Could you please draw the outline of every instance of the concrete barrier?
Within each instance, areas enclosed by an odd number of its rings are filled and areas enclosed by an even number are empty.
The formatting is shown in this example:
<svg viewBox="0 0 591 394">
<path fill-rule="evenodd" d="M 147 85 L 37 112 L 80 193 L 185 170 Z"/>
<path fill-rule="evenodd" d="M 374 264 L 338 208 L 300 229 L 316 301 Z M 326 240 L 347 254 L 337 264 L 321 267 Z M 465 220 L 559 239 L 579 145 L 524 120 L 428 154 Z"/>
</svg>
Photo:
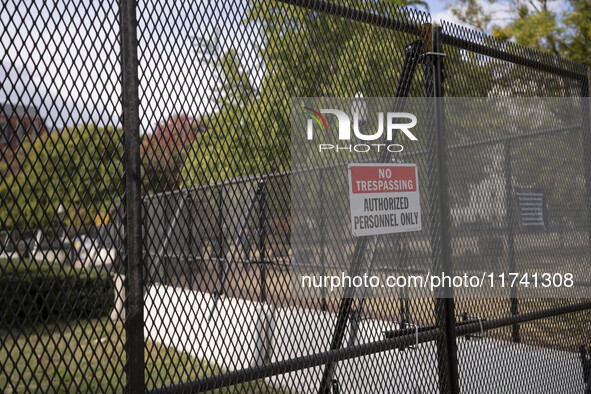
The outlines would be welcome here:
<svg viewBox="0 0 591 394">
<path fill-rule="evenodd" d="M 113 274 L 113 281 L 115 285 L 115 304 L 113 309 L 110 314 L 110 318 L 114 323 L 126 321 L 125 320 L 126 317 L 124 299 L 125 301 L 125 285 L 124 287 L 125 276 L 121 275 Z"/>
<path fill-rule="evenodd" d="M 36 250 L 33 255 L 33 259 L 39 261 L 46 261 L 53 264 L 64 264 L 67 260 L 67 254 L 64 250 L 58 249 L 53 250 Z"/>
<path fill-rule="evenodd" d="M 145 297 L 145 336 L 150 339 L 211 362 L 226 370 L 240 369 L 263 364 L 269 360 L 272 346 L 272 331 L 274 318 L 269 307 L 255 302 L 239 299 L 221 297 L 218 301 L 215 311 L 211 314 L 215 296 L 210 294 L 162 285 L 152 285 Z"/>
</svg>

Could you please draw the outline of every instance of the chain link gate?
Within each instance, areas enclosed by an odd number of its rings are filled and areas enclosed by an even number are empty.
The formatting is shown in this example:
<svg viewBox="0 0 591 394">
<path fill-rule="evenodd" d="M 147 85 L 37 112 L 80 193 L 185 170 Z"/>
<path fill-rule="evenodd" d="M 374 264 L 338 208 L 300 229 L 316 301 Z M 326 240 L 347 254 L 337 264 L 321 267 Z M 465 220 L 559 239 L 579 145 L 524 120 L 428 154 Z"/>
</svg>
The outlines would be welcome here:
<svg viewBox="0 0 591 394">
<path fill-rule="evenodd" d="M 290 204 L 294 175 L 290 165 L 290 97 L 388 97 L 425 100 L 426 135 L 421 146 L 405 150 L 400 160 L 416 163 L 422 188 L 423 231 L 355 240 L 346 232 L 347 219 L 324 220 L 324 212 L 339 213 L 338 203 L 343 201 L 325 181 L 338 176 L 329 168 L 311 168 L 309 192 L 322 202 L 310 219 L 310 235 L 315 241 L 306 258 L 321 265 L 342 258 L 324 245 L 342 245 L 353 273 L 369 258 L 376 270 L 386 270 L 390 260 L 412 272 L 474 270 L 470 262 L 487 259 L 510 270 L 529 269 L 538 260 L 589 262 L 591 149 L 588 112 L 584 112 L 581 123 L 526 133 L 509 129 L 493 136 L 465 133 L 458 119 L 434 97 L 588 97 L 589 73 L 585 67 L 489 37 L 448 23 L 433 28 L 429 14 L 380 2 L 264 1 L 184 3 L 155 1 L 47 4 L 7 3 L 1 12 L 2 82 L 0 194 L 1 258 L 0 391 L 52 391 L 204 392 L 219 389 L 255 392 L 583 392 L 589 377 L 590 307 L 588 299 L 528 298 L 516 291 L 507 297 L 471 298 L 462 293 L 436 293 L 436 297 L 292 297 L 290 287 L 295 219 Z M 514 193 L 534 183 L 545 191 L 552 215 L 545 232 L 525 232 L 519 225 Z M 486 194 L 497 207 L 491 215 L 475 216 L 474 207 Z M 527 160 L 536 144 L 552 144 L 556 149 L 538 161 Z M 476 201 L 465 196 L 466 184 L 472 185 Z"/>
</svg>

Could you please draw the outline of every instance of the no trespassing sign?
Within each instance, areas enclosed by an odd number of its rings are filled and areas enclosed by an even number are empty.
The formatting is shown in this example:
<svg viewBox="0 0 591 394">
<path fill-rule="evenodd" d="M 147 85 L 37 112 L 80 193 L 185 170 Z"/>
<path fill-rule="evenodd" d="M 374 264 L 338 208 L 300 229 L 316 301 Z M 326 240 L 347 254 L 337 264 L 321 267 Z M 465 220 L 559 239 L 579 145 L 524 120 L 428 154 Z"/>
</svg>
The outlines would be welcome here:
<svg viewBox="0 0 591 394">
<path fill-rule="evenodd" d="M 351 163 L 348 167 L 352 232 L 354 236 L 363 236 L 415 231 L 421 230 L 420 197 L 416 164 L 365 164 Z"/>
</svg>

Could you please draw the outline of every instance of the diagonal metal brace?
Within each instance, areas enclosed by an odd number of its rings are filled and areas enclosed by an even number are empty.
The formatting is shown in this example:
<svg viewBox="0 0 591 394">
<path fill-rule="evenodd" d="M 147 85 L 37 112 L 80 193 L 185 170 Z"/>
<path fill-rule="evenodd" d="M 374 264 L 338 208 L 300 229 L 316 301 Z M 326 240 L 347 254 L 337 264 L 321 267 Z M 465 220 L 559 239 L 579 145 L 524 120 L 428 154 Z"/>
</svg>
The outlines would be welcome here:
<svg viewBox="0 0 591 394">
<path fill-rule="evenodd" d="M 412 83 L 417 67 L 421 63 L 425 52 L 423 40 L 416 40 L 404 48 L 406 53 L 399 79 L 395 97 L 400 98 L 405 98 L 409 96 Z M 343 339 L 346 332 L 349 318 L 350 318 L 355 295 L 355 288 L 346 288 L 340 305 L 337 319 L 330 347 L 330 350 L 336 350 L 342 347 Z M 363 259 L 368 245 L 377 243 L 377 236 L 367 237 L 360 237 L 356 243 L 351 264 L 349 270 L 352 276 L 357 275 L 362 268 Z M 325 367 L 319 389 L 319 394 L 330 394 L 333 379 L 335 364 L 329 361 Z M 385 150 L 381 154 L 379 162 L 385 163 L 391 161 L 392 153 Z M 396 110 L 401 110 L 403 105 L 398 101 Z"/>
</svg>

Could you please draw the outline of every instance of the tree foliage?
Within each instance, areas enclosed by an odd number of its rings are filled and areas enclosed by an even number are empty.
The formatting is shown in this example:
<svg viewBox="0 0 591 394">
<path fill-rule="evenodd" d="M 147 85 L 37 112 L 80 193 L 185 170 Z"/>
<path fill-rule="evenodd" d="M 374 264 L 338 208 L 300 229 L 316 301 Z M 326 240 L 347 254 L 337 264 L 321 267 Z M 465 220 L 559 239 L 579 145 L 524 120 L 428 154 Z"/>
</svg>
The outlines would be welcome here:
<svg viewBox="0 0 591 394">
<path fill-rule="evenodd" d="M 157 124 L 153 133 L 144 135 L 141 142 L 142 174 L 142 183 L 143 193 L 158 193 L 178 189 L 182 184 L 181 172 L 189 149 L 198 134 L 204 131 L 200 119 L 184 113 L 171 115 Z"/>
<path fill-rule="evenodd" d="M 418 38 L 401 33 L 316 12 L 277 2 L 253 2 L 249 3 L 244 23 L 256 29 L 262 35 L 262 42 L 254 49 L 258 63 L 244 61 L 239 50 L 233 48 L 224 52 L 216 62 L 222 83 L 221 89 L 213 93 L 211 101 L 217 103 L 216 111 L 204 117 L 206 131 L 196 139 L 183 170 L 183 178 L 186 185 L 214 183 L 222 179 L 284 170 L 290 166 L 290 106 L 292 97 L 309 97 L 352 96 L 361 91 L 365 97 L 392 96 L 398 79 L 405 45 Z M 388 3 L 425 6 L 423 1 L 404 0 L 395 2 L 377 2 L 349 1 L 347 5 L 372 12 L 387 12 Z M 424 88 L 418 77 L 414 91 Z M 401 18 L 406 17 L 401 10 Z"/>
<path fill-rule="evenodd" d="M 571 0 L 567 2 L 556 0 L 488 0 L 489 6 L 485 7 L 483 2 L 476 0 L 454 0 L 449 4 L 454 14 L 462 21 L 474 27 L 479 30 L 487 32 L 502 40 L 512 40 L 519 44 L 544 51 L 591 66 L 591 0 Z M 491 15 L 490 11 L 491 7 L 497 11 Z"/>
<path fill-rule="evenodd" d="M 2 229 L 28 229 L 38 227 L 56 226 L 61 223 L 67 225 L 80 226 L 92 223 L 98 213 L 102 216 L 110 211 L 119 200 L 123 192 L 121 159 L 122 147 L 120 140 L 121 130 L 110 127 L 103 128 L 93 125 L 83 125 L 58 132 L 43 135 L 33 140 L 26 140 L 15 152 L 5 153 L 0 164 L 1 179 L 0 184 L 0 225 Z"/>
<path fill-rule="evenodd" d="M 498 138 L 507 135 L 531 134 L 539 131 L 579 124 L 584 112 L 574 100 L 567 111 L 565 101 L 552 105 L 551 100 L 529 99 L 520 100 L 514 98 L 575 97 L 580 95 L 582 86 L 580 81 L 548 73 L 543 70 L 526 67 L 446 46 L 449 67 L 446 73 L 445 90 L 447 95 L 459 97 L 495 97 L 499 99 L 478 117 L 457 116 L 448 120 L 449 139 L 453 144 Z M 582 133 L 574 131 L 521 139 L 510 142 L 484 145 L 451 153 L 451 165 L 459 175 L 451 179 L 452 201 L 466 207 L 465 212 L 476 212 L 475 205 L 465 199 L 484 201 L 488 193 L 497 193 L 497 204 L 490 204 L 497 209 L 504 206 L 506 174 L 509 156 L 512 169 L 511 185 L 522 187 L 542 187 L 546 192 L 551 226 L 558 223 L 581 224 L 580 208 L 584 199 Z M 452 11 L 463 22 L 493 36 L 479 35 L 479 42 L 507 52 L 543 60 L 543 56 L 517 44 L 575 61 L 590 64 L 588 50 L 590 37 L 591 1 L 582 1 L 569 3 L 543 0 L 525 1 L 494 0 L 487 2 L 475 0 L 458 0 L 451 3 Z M 476 113 L 469 106 L 483 104 L 466 99 L 463 113 Z M 469 187 L 475 190 L 474 196 L 465 195 L 462 185 L 469 178 Z M 481 165 L 463 167 L 461 163 L 468 160 Z M 513 98 L 504 105 L 501 98 Z"/>
</svg>

